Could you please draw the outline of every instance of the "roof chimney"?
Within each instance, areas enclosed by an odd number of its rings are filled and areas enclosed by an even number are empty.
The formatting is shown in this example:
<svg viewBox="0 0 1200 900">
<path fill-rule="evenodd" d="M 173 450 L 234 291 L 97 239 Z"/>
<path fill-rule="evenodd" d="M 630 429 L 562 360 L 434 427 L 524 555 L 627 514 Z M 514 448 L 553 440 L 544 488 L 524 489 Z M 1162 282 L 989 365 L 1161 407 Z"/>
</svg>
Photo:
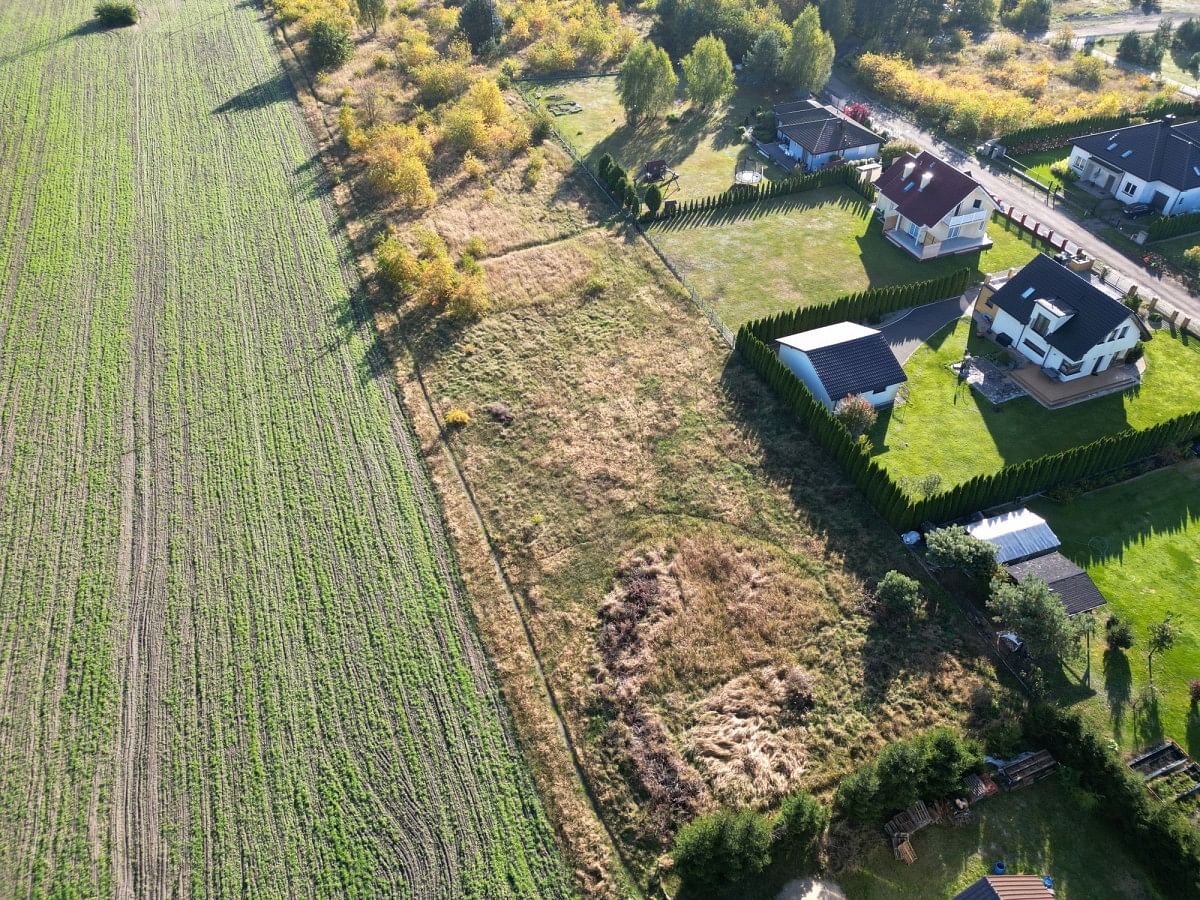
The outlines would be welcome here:
<svg viewBox="0 0 1200 900">
<path fill-rule="evenodd" d="M 933 173 L 927 171 L 922 174 L 919 189 L 921 192 L 925 189 L 931 181 L 933 177 Z"/>
<path fill-rule="evenodd" d="M 905 164 L 903 172 L 903 180 L 907 180 L 912 174 L 916 167 L 916 163 L 914 160 L 910 160 Z"/>
</svg>

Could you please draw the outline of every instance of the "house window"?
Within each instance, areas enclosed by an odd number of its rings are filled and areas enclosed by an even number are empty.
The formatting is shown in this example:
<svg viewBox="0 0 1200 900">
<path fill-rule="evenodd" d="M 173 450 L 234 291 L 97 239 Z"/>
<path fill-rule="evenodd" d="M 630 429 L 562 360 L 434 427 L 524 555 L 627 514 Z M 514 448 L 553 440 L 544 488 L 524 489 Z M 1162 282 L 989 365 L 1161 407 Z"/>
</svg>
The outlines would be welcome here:
<svg viewBox="0 0 1200 900">
<path fill-rule="evenodd" d="M 1129 326 L 1126 326 L 1121 329 L 1119 334 L 1118 339 L 1125 339 L 1129 332 Z"/>
<path fill-rule="evenodd" d="M 1027 339 L 1022 342 L 1023 346 L 1027 348 L 1040 358 L 1044 356 L 1045 351 L 1042 350 L 1030 341 Z"/>
<path fill-rule="evenodd" d="M 982 201 L 978 198 L 974 200 L 972 207 L 974 209 L 980 209 L 981 207 Z"/>
<path fill-rule="evenodd" d="M 1071 167 L 1073 168 L 1082 170 L 1084 166 L 1084 159 L 1081 157 L 1071 157 L 1070 162 Z"/>
<path fill-rule="evenodd" d="M 1072 362 L 1064 361 L 1060 366 L 1059 370 L 1062 375 L 1071 375 L 1078 374 L 1081 370 L 1082 366 L 1082 362 Z"/>
<path fill-rule="evenodd" d="M 918 236 L 919 231 L 919 227 L 916 223 L 912 222 L 908 222 L 905 229 L 909 235 L 915 238 Z"/>
<path fill-rule="evenodd" d="M 1032 322 L 1031 327 L 1034 332 L 1040 336 L 1045 336 L 1049 330 L 1050 321 L 1048 317 L 1039 314 L 1035 316 Z"/>
<path fill-rule="evenodd" d="M 953 239 L 958 237 L 960 232 L 960 226 L 954 225 L 949 228 L 948 235 L 948 239 Z"/>
<path fill-rule="evenodd" d="M 1133 182 L 1129 182 L 1122 186 L 1122 193 L 1131 196 L 1136 192 L 1136 186 Z"/>
</svg>

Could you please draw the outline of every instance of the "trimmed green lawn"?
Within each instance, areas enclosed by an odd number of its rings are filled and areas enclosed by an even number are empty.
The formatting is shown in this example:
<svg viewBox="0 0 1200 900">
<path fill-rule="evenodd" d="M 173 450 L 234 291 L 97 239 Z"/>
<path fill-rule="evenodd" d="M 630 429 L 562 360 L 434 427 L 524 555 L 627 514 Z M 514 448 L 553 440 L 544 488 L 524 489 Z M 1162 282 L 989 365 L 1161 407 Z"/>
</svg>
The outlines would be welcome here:
<svg viewBox="0 0 1200 900">
<path fill-rule="evenodd" d="M 1147 371 L 1138 389 L 1081 403 L 1059 410 L 1048 410 L 1027 396 L 994 407 L 966 384 L 960 384 L 948 367 L 967 351 L 983 357 L 1001 352 L 994 344 L 975 335 L 970 319 L 962 319 L 942 330 L 914 354 L 904 367 L 909 379 L 909 401 L 881 415 L 871 435 L 879 459 L 895 477 L 917 479 L 929 473 L 940 473 L 944 488 L 1021 461 L 1093 441 L 1129 427 L 1144 428 L 1200 407 L 1200 341 L 1192 339 L 1186 344 L 1163 329 L 1146 346 Z"/>
<path fill-rule="evenodd" d="M 536 95 L 544 107 L 548 97 L 557 96 L 581 104 L 583 112 L 553 117 L 556 128 L 578 153 L 594 164 L 606 151 L 633 176 L 647 161 L 662 158 L 680 175 L 677 189 L 668 190 L 667 197 L 690 199 L 722 193 L 733 185 L 740 158 L 762 163 L 764 177 L 771 181 L 785 174 L 767 162 L 743 136 L 742 126 L 757 106 L 770 106 L 774 99 L 758 90 L 742 88 L 722 108 L 703 114 L 685 102 L 676 104 L 677 121 L 668 121 L 665 117 L 629 126 L 616 93 L 616 77 L 601 77 L 557 81 L 541 85 Z"/>
<path fill-rule="evenodd" d="M 1193 460 L 1082 497 L 1066 505 L 1041 500 L 1032 507 L 1045 517 L 1063 542 L 1062 552 L 1087 570 L 1109 602 L 1098 614 L 1099 639 L 1092 642 L 1090 690 L 1080 682 L 1081 674 L 1068 672 L 1063 696 L 1080 701 L 1081 710 L 1125 749 L 1136 749 L 1170 736 L 1194 756 L 1200 756 L 1200 712 L 1189 703 L 1188 681 L 1200 677 L 1200 609 L 1195 605 L 1200 578 L 1200 462 Z M 1147 669 L 1144 649 L 1149 627 L 1171 612 L 1178 613 L 1179 636 L 1175 647 L 1154 660 L 1156 701 L 1146 696 Z M 1103 639 L 1103 624 L 1109 613 L 1132 623 L 1136 646 L 1126 654 L 1107 651 Z"/>
<path fill-rule="evenodd" d="M 1022 791 L 992 798 L 976 806 L 977 822 L 964 827 L 935 826 L 922 830 L 912 840 L 918 859 L 910 866 L 896 860 L 884 841 L 866 857 L 861 866 L 837 877 L 847 897 L 857 900 L 931 900 L 948 899 L 984 875 L 997 860 L 1003 860 L 1011 874 L 1047 874 L 1054 878 L 1057 900 L 1152 900 L 1161 896 L 1150 884 L 1145 870 L 1127 854 L 1120 835 L 1088 810 L 1059 776 Z"/>
<path fill-rule="evenodd" d="M 988 228 L 995 245 L 987 252 L 919 262 L 887 240 L 863 197 L 845 187 L 832 187 L 797 194 L 762 203 L 714 210 L 698 220 L 691 216 L 654 226 L 652 236 L 699 292 L 710 301 L 727 324 L 734 328 L 753 318 L 828 300 L 859 290 L 939 277 L 965 266 L 980 274 L 1025 265 L 1039 250 L 1033 239 L 998 219 Z"/>
<path fill-rule="evenodd" d="M 1068 197 L 1088 209 L 1092 209 L 1100 202 L 1098 198 L 1077 187 L 1071 182 L 1062 180 L 1051 172 L 1051 166 L 1070 157 L 1071 146 L 1065 146 L 1037 152 L 1019 155 L 1013 158 L 1025 165 L 1027 174 L 1044 184 L 1056 186 L 1062 189 Z"/>
</svg>

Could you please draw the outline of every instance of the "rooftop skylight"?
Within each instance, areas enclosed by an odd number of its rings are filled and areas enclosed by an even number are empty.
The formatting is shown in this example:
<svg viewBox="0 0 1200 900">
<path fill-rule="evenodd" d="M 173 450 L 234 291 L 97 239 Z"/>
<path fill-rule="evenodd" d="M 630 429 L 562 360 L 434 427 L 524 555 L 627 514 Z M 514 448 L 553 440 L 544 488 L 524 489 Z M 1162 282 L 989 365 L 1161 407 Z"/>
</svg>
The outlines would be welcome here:
<svg viewBox="0 0 1200 900">
<path fill-rule="evenodd" d="M 1133 154 L 1133 149 L 1128 149 L 1121 154 L 1121 158 L 1127 158 Z"/>
<path fill-rule="evenodd" d="M 1116 141 L 1114 141 L 1108 145 L 1106 149 L 1110 151 L 1114 150 L 1118 145 Z"/>
<path fill-rule="evenodd" d="M 1035 293 L 1036 288 L 1030 285 L 1022 294 L 1022 298 L 1027 299 Z"/>
</svg>

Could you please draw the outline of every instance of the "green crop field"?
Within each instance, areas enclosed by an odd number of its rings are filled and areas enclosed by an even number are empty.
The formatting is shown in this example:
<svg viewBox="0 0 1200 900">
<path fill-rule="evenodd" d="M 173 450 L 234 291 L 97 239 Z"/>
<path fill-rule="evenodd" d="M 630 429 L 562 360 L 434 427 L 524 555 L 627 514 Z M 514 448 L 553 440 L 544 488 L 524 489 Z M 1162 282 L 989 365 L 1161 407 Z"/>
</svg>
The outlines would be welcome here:
<svg viewBox="0 0 1200 900">
<path fill-rule="evenodd" d="M 138 26 L 113 32 L 90 27 L 92 0 L 8 0 L 0 9 L 0 526 L 0 896 L 541 897 L 568 894 L 567 879 L 456 579 L 435 501 L 368 325 L 361 323 L 348 251 L 322 186 L 321 169 L 257 5 L 246 0 L 143 0 Z"/>
</svg>

